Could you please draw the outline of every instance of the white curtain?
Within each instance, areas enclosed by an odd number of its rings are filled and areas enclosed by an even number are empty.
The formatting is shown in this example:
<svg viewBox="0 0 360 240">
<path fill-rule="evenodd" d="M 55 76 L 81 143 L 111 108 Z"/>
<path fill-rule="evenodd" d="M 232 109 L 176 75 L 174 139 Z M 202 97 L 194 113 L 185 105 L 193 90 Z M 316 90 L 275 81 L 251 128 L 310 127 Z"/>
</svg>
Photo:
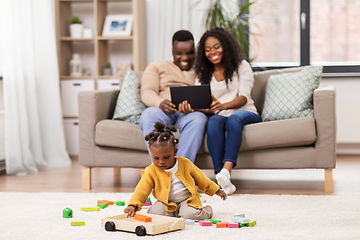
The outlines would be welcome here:
<svg viewBox="0 0 360 240">
<path fill-rule="evenodd" d="M 71 161 L 66 151 L 61 109 L 59 83 L 59 77 L 55 33 L 55 1 L 49 0 L 0 0 L 2 31 L 0 35 L 3 41 L 4 73 L 5 129 L 5 153 L 7 174 L 22 175 L 50 168 L 69 166 Z"/>
<path fill-rule="evenodd" d="M 182 29 L 191 31 L 194 36 L 195 44 L 197 44 L 205 30 L 204 18 L 205 12 L 210 3 L 210 0 L 146 0 L 146 18 L 147 22 L 146 29 L 147 32 L 146 37 L 147 61 L 148 64 L 158 60 L 172 60 L 172 37 L 175 32 Z"/>
</svg>

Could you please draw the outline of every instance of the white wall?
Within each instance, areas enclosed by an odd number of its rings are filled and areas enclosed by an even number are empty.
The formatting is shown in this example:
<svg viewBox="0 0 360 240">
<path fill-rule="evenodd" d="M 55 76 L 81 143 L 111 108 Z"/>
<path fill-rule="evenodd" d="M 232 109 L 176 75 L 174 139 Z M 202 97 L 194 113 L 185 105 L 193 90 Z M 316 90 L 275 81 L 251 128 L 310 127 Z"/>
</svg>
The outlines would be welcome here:
<svg viewBox="0 0 360 240">
<path fill-rule="evenodd" d="M 350 154 L 360 154 L 360 96 L 360 78 L 323 78 L 319 86 L 324 86 L 331 85 L 335 87 L 336 91 L 336 106 L 337 128 L 337 153 Z"/>
</svg>

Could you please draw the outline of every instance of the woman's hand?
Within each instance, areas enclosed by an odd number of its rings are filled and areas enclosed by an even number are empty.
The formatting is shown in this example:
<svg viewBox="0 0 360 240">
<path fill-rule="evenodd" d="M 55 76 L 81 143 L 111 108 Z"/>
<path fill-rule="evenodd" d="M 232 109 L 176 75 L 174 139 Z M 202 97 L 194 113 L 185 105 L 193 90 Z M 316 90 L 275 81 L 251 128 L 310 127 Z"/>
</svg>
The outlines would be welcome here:
<svg viewBox="0 0 360 240">
<path fill-rule="evenodd" d="M 167 114 L 169 115 L 173 114 L 177 111 L 175 107 L 177 107 L 172 102 L 168 100 L 165 100 L 161 102 L 159 108 Z"/>
<path fill-rule="evenodd" d="M 127 217 L 134 217 L 136 208 L 136 207 L 131 205 L 129 206 L 124 209 L 124 213 L 128 213 Z"/>
<path fill-rule="evenodd" d="M 223 190 L 219 189 L 215 194 L 221 197 L 222 200 L 226 200 L 227 199 L 227 195 Z"/>
<path fill-rule="evenodd" d="M 219 111 L 224 110 L 226 109 L 224 105 L 224 104 L 221 103 L 212 95 L 211 94 L 213 101 L 210 106 L 212 111 L 217 111 L 217 110 Z"/>
<path fill-rule="evenodd" d="M 187 101 L 186 99 L 184 102 L 183 100 L 183 102 L 179 104 L 178 110 L 183 113 L 186 114 L 193 112 L 194 112 L 194 111 L 191 106 Z"/>
</svg>

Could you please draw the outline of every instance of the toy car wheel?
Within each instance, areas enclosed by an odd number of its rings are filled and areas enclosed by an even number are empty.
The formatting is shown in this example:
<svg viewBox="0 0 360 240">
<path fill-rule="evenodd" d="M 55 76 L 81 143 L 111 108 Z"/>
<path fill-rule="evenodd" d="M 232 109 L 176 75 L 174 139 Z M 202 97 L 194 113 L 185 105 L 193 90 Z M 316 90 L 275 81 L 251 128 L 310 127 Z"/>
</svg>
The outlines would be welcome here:
<svg viewBox="0 0 360 240">
<path fill-rule="evenodd" d="M 137 236 L 145 236 L 146 234 L 146 228 L 144 226 L 140 225 L 141 226 L 137 226 L 135 230 L 135 232 Z"/>
<path fill-rule="evenodd" d="M 115 226 L 114 222 L 110 221 L 107 221 L 105 224 L 105 230 L 108 231 L 114 231 L 115 230 Z"/>
</svg>

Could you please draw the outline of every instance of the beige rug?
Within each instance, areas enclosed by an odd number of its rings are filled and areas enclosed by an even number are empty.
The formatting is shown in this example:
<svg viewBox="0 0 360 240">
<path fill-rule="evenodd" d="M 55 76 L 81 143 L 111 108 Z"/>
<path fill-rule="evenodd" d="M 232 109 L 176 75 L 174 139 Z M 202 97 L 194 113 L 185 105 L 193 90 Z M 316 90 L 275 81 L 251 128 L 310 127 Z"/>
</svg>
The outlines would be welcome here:
<svg viewBox="0 0 360 240">
<path fill-rule="evenodd" d="M 232 195 L 224 202 L 217 196 L 210 197 L 203 194 L 208 204 L 214 208 L 214 219 L 219 219 L 228 222 L 235 213 L 245 213 L 248 218 L 258 221 L 256 226 L 237 229 L 218 229 L 214 226 L 210 227 L 203 227 L 198 224 L 186 226 L 184 230 L 153 236 L 148 236 L 144 238 L 159 239 L 177 239 L 196 240 L 205 239 L 294 239 L 360 239 L 360 197 L 273 195 Z M 14 193 L 0 192 L 0 239 L 32 239 L 48 239 L 52 240 L 59 239 L 120 239 L 139 239 L 135 234 L 124 232 L 107 232 L 101 226 L 101 219 L 105 217 L 122 214 L 124 207 L 118 206 L 111 206 L 96 212 L 81 212 L 79 207 L 95 206 L 97 201 L 102 199 L 127 202 L 132 195 L 128 193 Z M 70 219 L 62 218 L 62 210 L 67 207 L 73 209 L 74 217 Z M 75 227 L 70 225 L 70 221 L 84 220 L 87 225 Z"/>
</svg>

